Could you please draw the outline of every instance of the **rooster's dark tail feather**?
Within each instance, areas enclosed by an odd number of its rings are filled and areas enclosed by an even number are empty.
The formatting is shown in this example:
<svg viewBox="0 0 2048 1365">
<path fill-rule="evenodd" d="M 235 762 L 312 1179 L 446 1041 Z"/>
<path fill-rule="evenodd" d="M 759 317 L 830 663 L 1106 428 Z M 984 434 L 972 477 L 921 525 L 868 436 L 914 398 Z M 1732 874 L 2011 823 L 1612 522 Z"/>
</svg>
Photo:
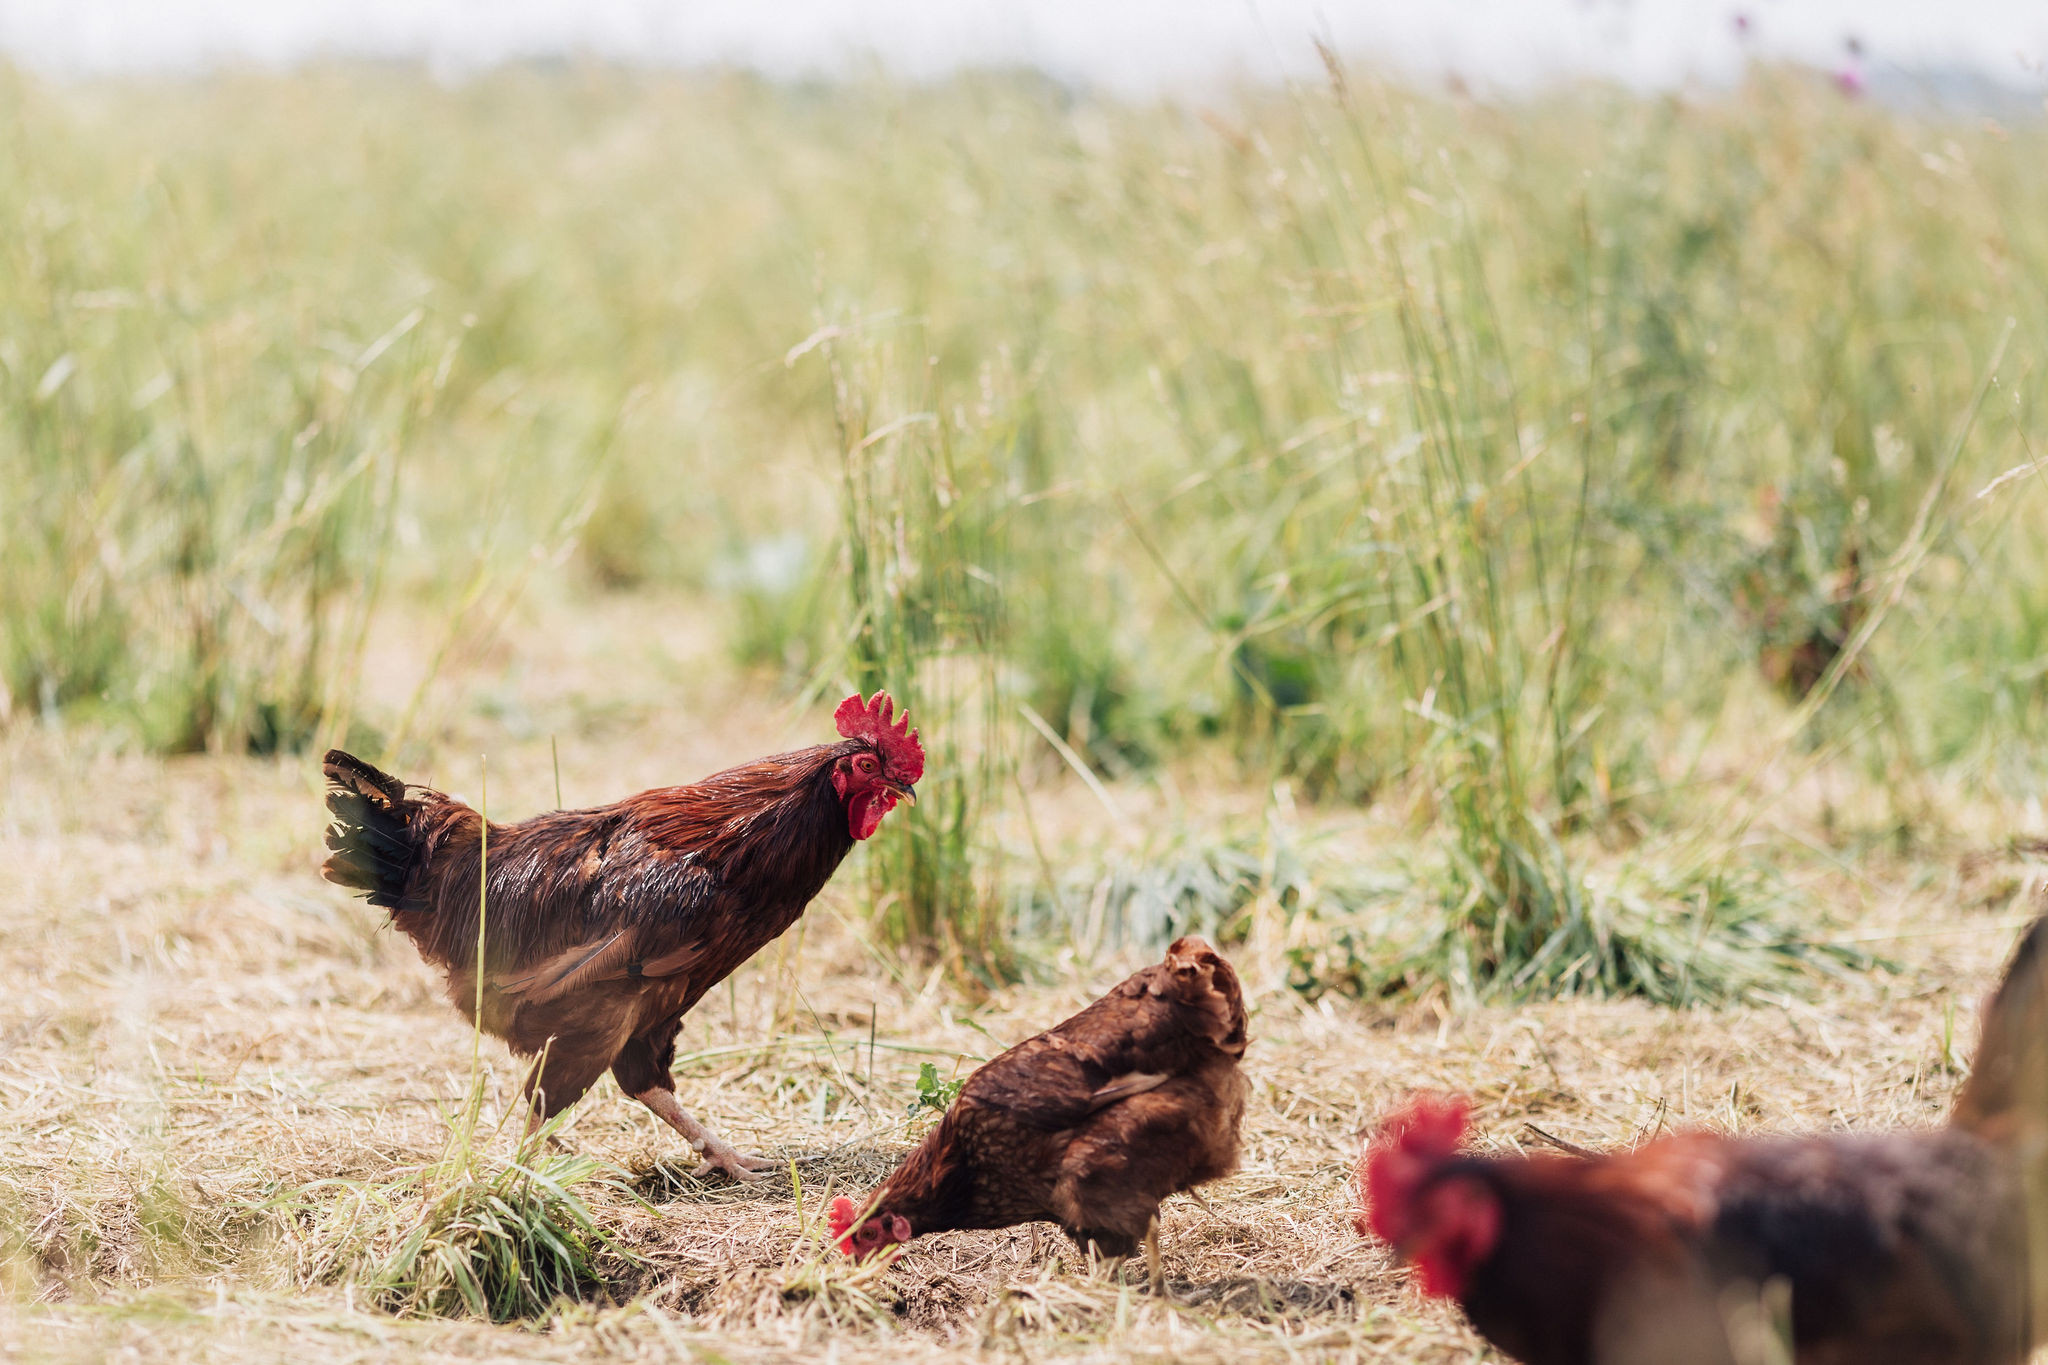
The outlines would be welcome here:
<svg viewBox="0 0 2048 1365">
<path fill-rule="evenodd" d="M 323 770 L 328 782 L 326 803 L 332 817 L 325 841 L 331 854 L 321 870 L 328 881 L 364 892 L 370 904 L 394 910 L 425 909 L 425 899 L 406 895 L 414 858 L 414 845 L 407 828 L 409 818 L 419 807 L 407 798 L 404 782 L 340 750 L 329 750 L 323 758 Z"/>
</svg>

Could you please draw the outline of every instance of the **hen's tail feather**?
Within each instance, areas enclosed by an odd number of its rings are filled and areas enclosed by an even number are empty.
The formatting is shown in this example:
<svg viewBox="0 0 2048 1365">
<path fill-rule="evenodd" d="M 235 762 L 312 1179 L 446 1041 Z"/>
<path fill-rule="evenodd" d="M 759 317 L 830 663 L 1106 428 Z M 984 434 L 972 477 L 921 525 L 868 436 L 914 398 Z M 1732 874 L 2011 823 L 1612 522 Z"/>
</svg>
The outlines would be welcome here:
<svg viewBox="0 0 2048 1365">
<path fill-rule="evenodd" d="M 2038 1136 L 2048 1132 L 2048 914 L 2036 920 L 2020 938 L 2001 981 L 1984 1008 L 1979 1048 L 1971 1073 L 1960 1090 L 1951 1119 L 1954 1125 L 1993 1140 L 2014 1140 L 2024 1131 Z"/>
<path fill-rule="evenodd" d="M 323 770 L 328 782 L 326 802 L 332 818 L 325 841 L 331 855 L 321 870 L 328 881 L 365 893 L 369 904 L 393 910 L 426 909 L 425 898 L 406 894 L 416 852 L 406 826 L 418 804 L 407 799 L 404 782 L 340 750 L 329 750 L 323 758 Z"/>
</svg>

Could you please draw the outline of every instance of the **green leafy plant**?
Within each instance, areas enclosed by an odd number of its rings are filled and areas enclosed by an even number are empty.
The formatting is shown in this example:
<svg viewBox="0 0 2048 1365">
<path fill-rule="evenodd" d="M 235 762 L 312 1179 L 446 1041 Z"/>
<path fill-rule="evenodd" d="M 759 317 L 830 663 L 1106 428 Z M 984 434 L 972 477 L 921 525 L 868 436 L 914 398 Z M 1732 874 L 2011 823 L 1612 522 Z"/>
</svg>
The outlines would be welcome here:
<svg viewBox="0 0 2048 1365">
<path fill-rule="evenodd" d="M 965 1083 L 964 1078 L 941 1079 L 933 1062 L 922 1062 L 915 1084 L 915 1094 L 906 1109 L 906 1117 L 913 1119 L 942 1115 L 958 1096 Z"/>
</svg>

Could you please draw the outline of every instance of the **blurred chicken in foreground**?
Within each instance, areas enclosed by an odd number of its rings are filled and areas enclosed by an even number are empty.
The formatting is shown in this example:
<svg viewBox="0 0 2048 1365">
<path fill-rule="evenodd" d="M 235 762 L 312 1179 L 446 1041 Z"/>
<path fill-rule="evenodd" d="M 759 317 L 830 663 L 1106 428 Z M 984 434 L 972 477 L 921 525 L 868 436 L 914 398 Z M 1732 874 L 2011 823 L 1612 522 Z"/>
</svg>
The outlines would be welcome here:
<svg viewBox="0 0 2048 1365">
<path fill-rule="evenodd" d="M 2027 931 L 1987 1008 L 1977 1062 L 1945 1129 L 1738 1140 L 1703 1134 L 1672 1135 L 1630 1152 L 1599 1156 L 1462 1156 L 1468 1109 L 1462 1101 L 1419 1097 L 1385 1124 L 1359 1166 L 1357 1230 L 1385 1240 L 1416 1268 L 1424 1292 L 1458 1300 L 1474 1327 L 1498 1348 L 1530 1365 L 1748 1365 L 1785 1359 L 1785 1336 L 1799 1365 L 2017 1365 L 2026 1359 L 2043 1326 L 2042 1202 L 2048 1122 L 2048 918 Z"/>
</svg>

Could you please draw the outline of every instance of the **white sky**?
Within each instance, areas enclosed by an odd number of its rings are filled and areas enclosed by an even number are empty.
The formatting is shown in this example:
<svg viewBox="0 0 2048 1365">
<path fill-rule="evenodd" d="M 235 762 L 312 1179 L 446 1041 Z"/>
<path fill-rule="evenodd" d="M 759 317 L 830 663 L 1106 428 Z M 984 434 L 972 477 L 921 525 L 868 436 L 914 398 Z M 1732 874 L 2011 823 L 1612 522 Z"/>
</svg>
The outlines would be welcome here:
<svg viewBox="0 0 2048 1365">
<path fill-rule="evenodd" d="M 1734 15 L 1748 13 L 1753 51 L 1831 66 L 1842 63 L 1849 34 L 1861 39 L 1869 72 L 1961 66 L 2023 90 L 2048 93 L 2048 0 L 559 0 L 0 0 L 0 49 L 14 62 L 53 74 L 199 69 L 218 64 L 288 65 L 312 56 L 343 54 L 423 59 L 450 75 L 512 58 L 574 53 L 667 64 L 737 63 L 778 75 L 831 71 L 871 57 L 910 77 L 938 75 L 961 64 L 1024 63 L 1133 94 L 1301 74 L 1316 63 L 1310 36 L 1327 33 L 1348 54 L 1423 76 L 1453 71 L 1477 83 L 1512 88 L 1559 76 L 1592 73 L 1650 87 L 1728 79 L 1741 65 Z"/>
</svg>

